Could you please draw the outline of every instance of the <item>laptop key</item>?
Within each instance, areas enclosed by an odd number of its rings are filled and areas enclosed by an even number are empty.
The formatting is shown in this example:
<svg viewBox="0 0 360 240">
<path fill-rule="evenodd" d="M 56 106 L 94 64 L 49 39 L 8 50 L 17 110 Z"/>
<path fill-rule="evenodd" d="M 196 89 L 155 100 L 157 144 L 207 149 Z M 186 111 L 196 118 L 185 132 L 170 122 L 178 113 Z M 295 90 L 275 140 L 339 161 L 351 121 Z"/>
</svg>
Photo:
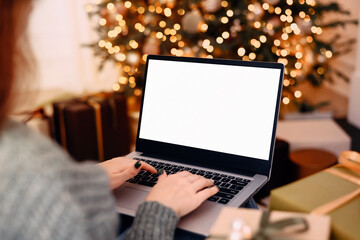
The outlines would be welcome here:
<svg viewBox="0 0 360 240">
<path fill-rule="evenodd" d="M 152 177 L 154 178 L 150 178 L 148 181 L 150 182 L 154 182 L 155 184 L 158 180 L 159 179 Z"/>
<path fill-rule="evenodd" d="M 214 185 L 220 186 L 221 184 L 221 182 L 219 181 L 214 181 Z"/>
<path fill-rule="evenodd" d="M 219 200 L 218 203 L 225 204 L 226 204 L 231 200 L 223 198 Z"/>
<path fill-rule="evenodd" d="M 230 183 L 242 186 L 246 186 L 248 184 L 245 182 L 233 180 L 231 181 L 230 182 Z"/>
<path fill-rule="evenodd" d="M 215 180 L 220 180 L 222 178 L 219 176 L 213 176 L 212 179 Z"/>
<path fill-rule="evenodd" d="M 220 192 L 219 192 L 214 196 L 217 196 L 223 198 L 232 199 L 234 196 L 235 195 Z"/>
<path fill-rule="evenodd" d="M 240 190 L 230 189 L 224 188 L 220 188 L 220 192 L 231 194 L 236 195 L 239 191 Z"/>
<path fill-rule="evenodd" d="M 211 197 L 206 200 L 208 200 L 213 202 L 217 202 L 215 201 L 219 200 L 219 197 L 213 196 L 211 196 Z"/>
<path fill-rule="evenodd" d="M 228 178 L 223 178 L 222 177 L 221 182 L 230 182 L 232 180 Z"/>
<path fill-rule="evenodd" d="M 221 187 L 225 187 L 226 188 L 230 187 L 231 184 L 227 183 L 224 183 L 224 182 L 220 184 Z"/>
<path fill-rule="evenodd" d="M 141 181 L 139 182 L 138 183 L 138 184 L 152 187 L 156 184 L 155 183 L 147 181 Z"/>
<path fill-rule="evenodd" d="M 136 179 L 130 179 L 129 182 L 132 183 L 138 183 L 140 181 Z"/>
<path fill-rule="evenodd" d="M 238 185 L 232 185 L 231 184 L 230 189 L 240 190 L 239 191 L 243 189 L 243 187 Z"/>
<path fill-rule="evenodd" d="M 212 177 L 212 175 L 208 174 L 204 175 L 205 178 L 211 179 Z"/>
</svg>

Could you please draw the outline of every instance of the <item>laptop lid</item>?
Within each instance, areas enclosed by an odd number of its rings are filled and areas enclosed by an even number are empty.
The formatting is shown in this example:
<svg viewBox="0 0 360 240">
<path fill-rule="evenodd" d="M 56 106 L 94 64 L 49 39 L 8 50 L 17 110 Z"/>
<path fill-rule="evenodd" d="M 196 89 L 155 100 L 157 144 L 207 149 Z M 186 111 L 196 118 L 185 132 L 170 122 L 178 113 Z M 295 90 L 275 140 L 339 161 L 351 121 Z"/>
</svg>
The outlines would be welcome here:
<svg viewBox="0 0 360 240">
<path fill-rule="evenodd" d="M 282 87 L 283 73 L 283 65 L 278 63 L 180 57 L 148 55 L 144 77 L 144 86 L 136 144 L 136 151 L 149 155 L 166 157 L 174 160 L 217 169 L 240 173 L 245 171 L 252 174 L 270 175 Z"/>
</svg>

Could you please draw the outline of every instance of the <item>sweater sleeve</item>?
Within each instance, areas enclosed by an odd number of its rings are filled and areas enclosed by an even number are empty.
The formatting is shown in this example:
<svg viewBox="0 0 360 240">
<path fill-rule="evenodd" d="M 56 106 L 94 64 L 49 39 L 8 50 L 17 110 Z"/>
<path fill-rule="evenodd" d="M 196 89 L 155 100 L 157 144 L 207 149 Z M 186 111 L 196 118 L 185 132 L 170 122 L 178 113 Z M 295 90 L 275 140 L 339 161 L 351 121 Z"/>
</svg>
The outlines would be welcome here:
<svg viewBox="0 0 360 240">
<path fill-rule="evenodd" d="M 156 239 L 169 240 L 173 239 L 176 226 L 178 222 L 179 218 L 175 212 L 171 209 L 157 202 L 143 202 L 139 207 L 136 214 L 133 225 L 127 234 L 126 237 L 127 240 L 141 239 L 145 239 L 149 240 Z"/>
<path fill-rule="evenodd" d="M 107 175 L 100 167 L 90 163 L 77 164 L 63 151 L 54 143 L 44 137 L 29 130 L 20 124 L 9 122 L 0 134 L 0 239 L 14 240 L 19 239 L 25 240 L 29 239 L 45 240 L 49 239 L 56 240 L 70 240 L 74 239 L 83 240 L 110 240 L 115 239 L 118 226 L 118 216 L 116 212 L 114 199 L 111 195 Z"/>
</svg>

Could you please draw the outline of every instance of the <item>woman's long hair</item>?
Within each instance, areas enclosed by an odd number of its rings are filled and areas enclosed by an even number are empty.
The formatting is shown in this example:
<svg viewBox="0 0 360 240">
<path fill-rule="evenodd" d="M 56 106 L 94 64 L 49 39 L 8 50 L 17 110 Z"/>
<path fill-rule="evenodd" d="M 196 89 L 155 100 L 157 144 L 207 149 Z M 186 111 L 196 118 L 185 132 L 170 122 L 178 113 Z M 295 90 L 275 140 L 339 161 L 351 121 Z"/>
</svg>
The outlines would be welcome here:
<svg viewBox="0 0 360 240">
<path fill-rule="evenodd" d="M 1 128 L 10 110 L 11 106 L 10 102 L 13 89 L 17 77 L 17 73 L 25 69 L 29 66 L 29 62 L 24 50 L 20 48 L 19 42 L 23 42 L 26 37 L 26 31 L 29 15 L 32 5 L 31 0 L 0 0 L 0 128 Z"/>
</svg>

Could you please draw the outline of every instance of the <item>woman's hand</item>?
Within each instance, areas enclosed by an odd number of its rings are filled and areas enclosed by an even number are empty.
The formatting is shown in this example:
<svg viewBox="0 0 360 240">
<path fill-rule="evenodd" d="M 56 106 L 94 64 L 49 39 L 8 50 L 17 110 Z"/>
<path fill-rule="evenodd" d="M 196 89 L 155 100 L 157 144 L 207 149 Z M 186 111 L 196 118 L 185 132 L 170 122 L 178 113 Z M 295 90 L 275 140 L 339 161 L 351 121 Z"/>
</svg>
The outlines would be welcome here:
<svg viewBox="0 0 360 240">
<path fill-rule="evenodd" d="M 185 215 L 197 208 L 204 201 L 211 196 L 215 194 L 219 191 L 218 187 L 214 186 L 213 180 L 207 179 L 201 176 L 192 174 L 188 172 L 184 171 L 176 174 L 171 175 L 167 176 L 165 172 L 161 175 L 159 177 L 158 183 L 155 185 L 148 195 L 145 200 L 148 201 L 156 201 L 164 205 L 173 209 L 178 215 L 180 217 Z"/>
<path fill-rule="evenodd" d="M 110 181 L 110 185 L 111 189 L 116 189 L 125 182 L 138 174 L 141 169 L 148 171 L 152 173 L 157 173 L 157 170 L 153 167 L 145 162 L 133 160 L 128 158 L 123 157 L 119 157 L 115 158 L 99 163 L 99 164 L 107 173 L 109 177 Z"/>
</svg>

